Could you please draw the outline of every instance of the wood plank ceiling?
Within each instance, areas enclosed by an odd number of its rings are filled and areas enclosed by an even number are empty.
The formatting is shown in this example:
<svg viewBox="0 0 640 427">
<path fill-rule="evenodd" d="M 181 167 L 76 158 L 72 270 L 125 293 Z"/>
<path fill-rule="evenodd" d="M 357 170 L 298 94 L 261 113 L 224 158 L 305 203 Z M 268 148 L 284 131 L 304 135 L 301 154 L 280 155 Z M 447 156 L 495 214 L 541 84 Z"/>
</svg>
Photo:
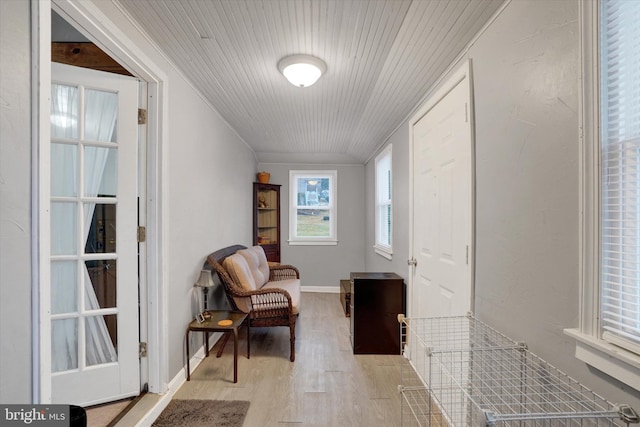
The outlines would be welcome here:
<svg viewBox="0 0 640 427">
<path fill-rule="evenodd" d="M 116 0 L 247 143 L 254 149 L 261 162 L 365 163 L 416 107 L 451 63 L 502 4 L 502 0 Z M 319 57 L 327 63 L 327 72 L 314 86 L 298 89 L 287 82 L 277 69 L 277 62 L 285 56 L 304 53 Z"/>
</svg>

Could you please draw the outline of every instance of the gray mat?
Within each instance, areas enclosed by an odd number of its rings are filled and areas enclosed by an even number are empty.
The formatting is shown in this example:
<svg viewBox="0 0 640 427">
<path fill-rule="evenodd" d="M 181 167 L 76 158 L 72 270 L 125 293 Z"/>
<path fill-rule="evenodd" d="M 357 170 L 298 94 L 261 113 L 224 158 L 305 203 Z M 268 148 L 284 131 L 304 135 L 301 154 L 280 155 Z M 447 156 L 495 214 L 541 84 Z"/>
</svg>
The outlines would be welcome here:
<svg viewBox="0 0 640 427">
<path fill-rule="evenodd" d="M 249 408 L 250 402 L 246 401 L 202 400 L 183 400 L 173 399 L 152 425 L 158 427 L 192 427 L 201 426 L 242 427 L 246 415 Z"/>
</svg>

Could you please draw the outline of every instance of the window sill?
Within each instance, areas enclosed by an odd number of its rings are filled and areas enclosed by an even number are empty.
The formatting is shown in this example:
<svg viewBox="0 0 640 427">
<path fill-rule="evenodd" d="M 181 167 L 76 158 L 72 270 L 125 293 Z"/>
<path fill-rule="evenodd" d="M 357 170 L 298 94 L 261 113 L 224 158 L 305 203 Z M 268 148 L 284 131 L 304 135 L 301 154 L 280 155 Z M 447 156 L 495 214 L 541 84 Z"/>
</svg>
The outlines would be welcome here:
<svg viewBox="0 0 640 427">
<path fill-rule="evenodd" d="M 391 250 L 380 246 L 375 245 L 373 246 L 375 253 L 389 260 L 392 260 L 393 254 Z"/>
<path fill-rule="evenodd" d="M 323 241 L 315 240 L 288 240 L 288 244 L 292 246 L 300 245 L 301 246 L 333 246 L 338 244 L 338 240 L 321 240 Z"/>
<path fill-rule="evenodd" d="M 575 354 L 576 358 L 597 369 L 626 384 L 635 389 L 640 391 L 640 356 L 622 348 L 580 332 L 578 329 L 565 329 L 564 333 L 576 340 L 576 350 Z"/>
</svg>

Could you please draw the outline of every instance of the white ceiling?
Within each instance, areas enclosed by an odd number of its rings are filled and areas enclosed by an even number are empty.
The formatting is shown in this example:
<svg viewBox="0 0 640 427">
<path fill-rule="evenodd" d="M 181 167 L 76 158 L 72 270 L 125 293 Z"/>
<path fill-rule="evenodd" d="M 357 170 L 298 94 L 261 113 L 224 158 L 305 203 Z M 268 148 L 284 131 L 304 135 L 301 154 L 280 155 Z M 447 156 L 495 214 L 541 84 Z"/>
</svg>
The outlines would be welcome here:
<svg viewBox="0 0 640 427">
<path fill-rule="evenodd" d="M 365 163 L 408 116 L 451 63 L 502 4 L 501 0 L 116 0 L 140 25 L 172 61 L 247 143 L 254 149 L 260 162 L 355 163 Z M 277 63 L 284 56 L 302 53 L 319 57 L 327 63 L 327 73 L 314 85 L 307 88 L 295 88 L 278 72 Z"/>
</svg>

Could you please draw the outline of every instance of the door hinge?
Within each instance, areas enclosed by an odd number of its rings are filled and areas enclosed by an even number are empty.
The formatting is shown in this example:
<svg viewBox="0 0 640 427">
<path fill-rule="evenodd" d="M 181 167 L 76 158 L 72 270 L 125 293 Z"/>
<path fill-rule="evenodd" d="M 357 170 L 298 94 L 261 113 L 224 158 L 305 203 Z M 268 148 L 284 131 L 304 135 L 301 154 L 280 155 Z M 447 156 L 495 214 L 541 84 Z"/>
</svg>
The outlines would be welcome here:
<svg viewBox="0 0 640 427">
<path fill-rule="evenodd" d="M 139 226 L 138 228 L 137 235 L 137 239 L 138 243 L 141 243 L 146 241 L 146 227 L 142 226 Z"/>
<path fill-rule="evenodd" d="M 407 262 L 409 266 L 415 266 L 413 267 L 417 266 L 417 260 L 414 258 L 411 259 L 407 261 Z"/>
<path fill-rule="evenodd" d="M 145 109 L 138 109 L 138 125 L 147 124 L 147 110 Z"/>
<path fill-rule="evenodd" d="M 139 356 L 140 358 L 147 357 L 147 343 L 145 342 L 140 342 L 139 345 Z"/>
</svg>

